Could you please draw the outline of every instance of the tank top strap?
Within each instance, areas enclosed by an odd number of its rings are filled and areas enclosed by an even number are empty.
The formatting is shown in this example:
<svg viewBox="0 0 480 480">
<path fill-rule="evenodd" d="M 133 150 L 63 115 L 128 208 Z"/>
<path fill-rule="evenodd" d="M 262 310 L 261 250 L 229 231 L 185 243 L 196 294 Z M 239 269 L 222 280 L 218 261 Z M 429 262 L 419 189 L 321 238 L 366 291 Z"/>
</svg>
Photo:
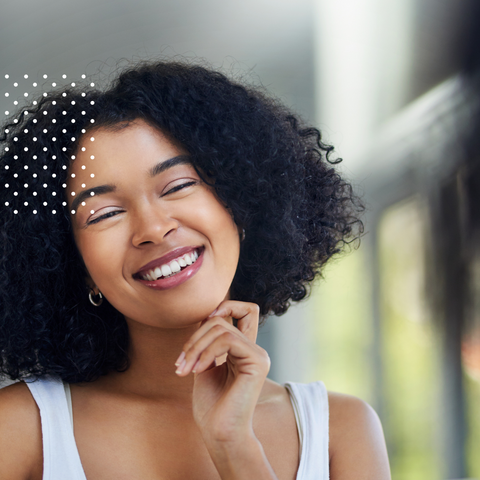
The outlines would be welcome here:
<svg viewBox="0 0 480 480">
<path fill-rule="evenodd" d="M 26 380 L 27 385 L 40 410 L 42 433 L 44 466 L 43 471 L 43 480 L 57 480 L 61 479 L 78 480 L 87 480 L 81 463 L 73 432 L 64 384 L 59 379 L 52 377 Z"/>
<path fill-rule="evenodd" d="M 327 390 L 322 382 L 316 382 L 308 384 L 302 384 L 289 382 L 284 385 L 289 394 L 295 414 L 300 443 L 300 460 L 296 480 L 329 480 L 329 415 Z"/>
</svg>

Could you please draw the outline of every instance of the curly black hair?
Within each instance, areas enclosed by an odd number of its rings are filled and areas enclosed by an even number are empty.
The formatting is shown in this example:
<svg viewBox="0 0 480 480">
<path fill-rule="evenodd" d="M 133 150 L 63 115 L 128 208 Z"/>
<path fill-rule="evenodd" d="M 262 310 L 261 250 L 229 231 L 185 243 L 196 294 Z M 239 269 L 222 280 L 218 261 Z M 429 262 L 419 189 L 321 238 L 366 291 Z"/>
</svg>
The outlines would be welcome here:
<svg viewBox="0 0 480 480">
<path fill-rule="evenodd" d="M 203 66 L 172 62 L 144 62 L 125 69 L 109 87 L 103 90 L 76 87 L 50 92 L 12 117 L 0 134 L 0 169 L 3 187 L 0 191 L 0 373 L 13 379 L 53 374 L 70 383 L 94 380 L 110 371 L 128 369 L 128 330 L 124 317 L 105 300 L 100 308 L 93 307 L 88 300 L 85 282 L 86 270 L 74 241 L 65 195 L 68 167 L 75 156 L 80 137 L 100 128 L 114 128 L 119 124 L 141 119 L 175 139 L 191 154 L 195 168 L 213 182 L 217 194 L 233 213 L 236 223 L 246 230 L 246 239 L 241 245 L 240 260 L 231 289 L 231 299 L 258 303 L 262 315 L 284 313 L 292 302 L 306 298 L 309 285 L 321 272 L 326 261 L 362 233 L 362 224 L 358 217 L 361 206 L 349 183 L 342 179 L 329 157 L 334 147 L 323 144 L 318 129 L 304 126 L 301 120 L 261 90 L 245 86 Z"/>
</svg>

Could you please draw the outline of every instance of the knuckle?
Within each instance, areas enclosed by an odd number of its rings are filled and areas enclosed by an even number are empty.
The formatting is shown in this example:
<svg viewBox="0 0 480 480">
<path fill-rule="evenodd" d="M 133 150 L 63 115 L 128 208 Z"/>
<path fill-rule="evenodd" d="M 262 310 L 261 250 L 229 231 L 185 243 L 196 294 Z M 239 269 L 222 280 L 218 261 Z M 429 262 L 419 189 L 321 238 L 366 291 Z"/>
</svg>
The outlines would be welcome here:
<svg viewBox="0 0 480 480">
<path fill-rule="evenodd" d="M 225 329 L 224 325 L 218 323 L 214 325 L 211 330 L 212 332 L 217 333 L 223 332 Z"/>
<path fill-rule="evenodd" d="M 270 362 L 270 358 L 268 352 L 265 350 L 261 348 L 260 349 L 260 357 L 266 362 Z"/>
<path fill-rule="evenodd" d="M 202 361 L 206 359 L 208 359 L 215 356 L 215 346 L 212 344 L 210 345 L 204 349 L 200 356 L 200 358 Z"/>
<path fill-rule="evenodd" d="M 210 320 L 209 321 L 211 330 L 218 330 L 218 328 L 223 326 L 225 324 L 225 320 L 221 317 L 214 317 Z"/>
<path fill-rule="evenodd" d="M 270 369 L 271 361 L 270 357 L 268 353 L 265 349 L 262 348 L 257 346 L 258 348 L 260 361 Z"/>
<path fill-rule="evenodd" d="M 230 343 L 234 341 L 237 337 L 233 333 L 229 331 L 225 331 L 220 337 L 224 342 Z"/>
<path fill-rule="evenodd" d="M 186 360 L 193 358 L 197 356 L 198 356 L 201 351 L 198 347 L 199 346 L 194 346 L 187 352 L 186 356 Z"/>
<path fill-rule="evenodd" d="M 187 354 L 187 358 L 188 356 L 190 358 L 199 356 L 205 348 L 203 348 L 201 342 L 198 342 L 193 345 Z"/>
<path fill-rule="evenodd" d="M 253 312 L 258 315 L 260 314 L 260 308 L 258 304 L 252 303 L 251 306 L 252 312 Z"/>
</svg>

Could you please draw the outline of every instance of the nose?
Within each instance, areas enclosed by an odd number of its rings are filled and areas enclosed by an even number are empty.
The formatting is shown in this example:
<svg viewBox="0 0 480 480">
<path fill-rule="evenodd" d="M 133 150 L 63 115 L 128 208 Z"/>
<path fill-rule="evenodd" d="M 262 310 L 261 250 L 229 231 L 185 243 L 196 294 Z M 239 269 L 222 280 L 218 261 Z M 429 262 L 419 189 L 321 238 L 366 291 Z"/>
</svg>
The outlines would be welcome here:
<svg viewBox="0 0 480 480">
<path fill-rule="evenodd" d="M 179 225 L 178 221 L 171 216 L 170 213 L 165 211 L 157 205 L 149 205 L 137 210 L 132 216 L 133 231 L 132 244 L 137 247 L 148 244 L 156 244 L 160 243 L 168 236 L 178 229 Z"/>
</svg>

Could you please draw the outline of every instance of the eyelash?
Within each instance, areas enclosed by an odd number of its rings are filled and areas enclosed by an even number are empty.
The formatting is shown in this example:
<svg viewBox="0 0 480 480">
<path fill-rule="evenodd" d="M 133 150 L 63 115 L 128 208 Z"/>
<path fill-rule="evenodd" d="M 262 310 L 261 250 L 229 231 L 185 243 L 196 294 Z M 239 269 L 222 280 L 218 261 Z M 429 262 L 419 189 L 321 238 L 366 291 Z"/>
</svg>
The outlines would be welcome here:
<svg viewBox="0 0 480 480">
<path fill-rule="evenodd" d="M 161 196 L 164 196 L 179 191 L 182 189 L 195 184 L 198 183 L 195 181 L 190 181 L 176 186 L 166 192 Z"/>
<path fill-rule="evenodd" d="M 92 220 L 86 222 L 87 226 L 98 223 L 99 222 L 103 220 L 114 216 L 117 214 L 122 212 L 122 210 L 115 210 L 117 211 L 112 211 L 102 215 Z M 197 183 L 197 181 L 190 181 L 183 184 L 178 185 L 169 190 L 162 195 L 163 196 L 171 194 L 181 190 L 184 188 L 191 186 Z"/>
<path fill-rule="evenodd" d="M 95 224 L 102 220 L 116 215 L 116 214 L 122 212 L 119 210 L 117 211 L 112 211 L 102 215 L 92 220 L 89 221 L 88 220 L 86 224 L 89 225 Z"/>
</svg>

